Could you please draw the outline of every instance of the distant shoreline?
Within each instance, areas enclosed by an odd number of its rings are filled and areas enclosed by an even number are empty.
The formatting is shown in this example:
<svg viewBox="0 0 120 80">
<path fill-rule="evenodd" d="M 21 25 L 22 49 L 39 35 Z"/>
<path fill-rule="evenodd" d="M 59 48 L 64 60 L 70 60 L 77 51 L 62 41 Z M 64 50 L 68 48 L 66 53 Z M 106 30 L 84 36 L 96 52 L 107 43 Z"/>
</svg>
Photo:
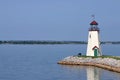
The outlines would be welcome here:
<svg viewBox="0 0 120 80">
<path fill-rule="evenodd" d="M 87 44 L 87 42 L 85 41 L 43 41 L 35 40 L 37 41 L 33 40 L 0 40 L 0 44 Z M 120 44 L 120 41 L 103 41 L 101 42 L 99 43 L 101 44 Z"/>
<path fill-rule="evenodd" d="M 98 58 L 86 57 L 88 58 L 84 57 L 70 56 L 68 57 L 67 57 L 62 60 L 58 62 L 58 64 L 67 65 L 77 65 L 90 66 L 94 66 L 98 67 L 112 71 L 120 73 L 120 59 L 119 61 L 120 58 L 116 59 L 110 58 Z"/>
</svg>

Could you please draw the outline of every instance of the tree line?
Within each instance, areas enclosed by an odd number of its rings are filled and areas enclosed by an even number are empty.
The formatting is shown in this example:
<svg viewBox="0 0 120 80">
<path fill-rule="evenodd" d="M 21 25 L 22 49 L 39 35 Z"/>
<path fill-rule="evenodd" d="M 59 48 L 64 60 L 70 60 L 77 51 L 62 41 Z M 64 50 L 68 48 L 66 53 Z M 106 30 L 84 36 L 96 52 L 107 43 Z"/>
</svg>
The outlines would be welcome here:
<svg viewBox="0 0 120 80">
<path fill-rule="evenodd" d="M 15 40 L 17 41 L 13 40 L 8 41 L 10 40 L 3 40 L 5 41 L 1 40 L 0 43 L 1 44 L 87 44 L 87 41 L 39 41 L 29 40 L 31 41 L 27 40 Z M 100 44 L 120 44 L 120 41 L 101 41 Z"/>
</svg>

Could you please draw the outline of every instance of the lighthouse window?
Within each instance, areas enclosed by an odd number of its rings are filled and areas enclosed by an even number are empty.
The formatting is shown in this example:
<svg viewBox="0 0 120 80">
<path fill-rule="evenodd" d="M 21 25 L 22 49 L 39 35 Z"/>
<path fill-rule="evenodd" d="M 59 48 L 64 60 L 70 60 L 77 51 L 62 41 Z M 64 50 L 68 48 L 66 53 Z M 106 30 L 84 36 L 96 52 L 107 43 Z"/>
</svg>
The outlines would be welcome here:
<svg viewBox="0 0 120 80">
<path fill-rule="evenodd" d="M 91 33 L 89 37 L 91 38 Z"/>
</svg>

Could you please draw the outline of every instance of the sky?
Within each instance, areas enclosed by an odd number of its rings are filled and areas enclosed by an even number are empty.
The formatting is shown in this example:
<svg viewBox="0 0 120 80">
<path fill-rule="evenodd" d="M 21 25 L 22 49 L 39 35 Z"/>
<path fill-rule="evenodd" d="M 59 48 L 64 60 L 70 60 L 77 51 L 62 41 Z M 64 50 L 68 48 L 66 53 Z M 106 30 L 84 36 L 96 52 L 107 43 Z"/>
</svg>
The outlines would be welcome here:
<svg viewBox="0 0 120 80">
<path fill-rule="evenodd" d="M 103 41 L 120 41 L 120 35 L 119 37 L 120 31 L 120 0 L 0 0 L 0 40 L 46 40 L 65 41 L 87 41 L 88 35 L 88 28 L 90 27 L 89 23 L 93 20 L 91 16 L 92 15 L 94 14 L 95 16 L 95 20 L 99 23 L 98 27 L 100 28 L 100 40 Z"/>
</svg>

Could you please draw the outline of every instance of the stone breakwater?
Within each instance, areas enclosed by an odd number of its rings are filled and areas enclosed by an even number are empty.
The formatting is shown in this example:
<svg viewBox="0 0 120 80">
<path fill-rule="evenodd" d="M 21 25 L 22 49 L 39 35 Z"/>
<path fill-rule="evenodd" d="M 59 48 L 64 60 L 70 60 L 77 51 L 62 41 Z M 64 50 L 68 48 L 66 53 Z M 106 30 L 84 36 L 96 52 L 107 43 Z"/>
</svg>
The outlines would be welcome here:
<svg viewBox="0 0 120 80">
<path fill-rule="evenodd" d="M 90 66 L 94 66 L 106 69 L 112 71 L 119 72 L 120 74 L 120 60 L 118 60 L 111 58 L 99 58 L 85 57 L 84 57 L 71 56 L 67 57 L 62 60 L 58 62 L 58 64 L 69 65 L 79 65 Z"/>
</svg>

